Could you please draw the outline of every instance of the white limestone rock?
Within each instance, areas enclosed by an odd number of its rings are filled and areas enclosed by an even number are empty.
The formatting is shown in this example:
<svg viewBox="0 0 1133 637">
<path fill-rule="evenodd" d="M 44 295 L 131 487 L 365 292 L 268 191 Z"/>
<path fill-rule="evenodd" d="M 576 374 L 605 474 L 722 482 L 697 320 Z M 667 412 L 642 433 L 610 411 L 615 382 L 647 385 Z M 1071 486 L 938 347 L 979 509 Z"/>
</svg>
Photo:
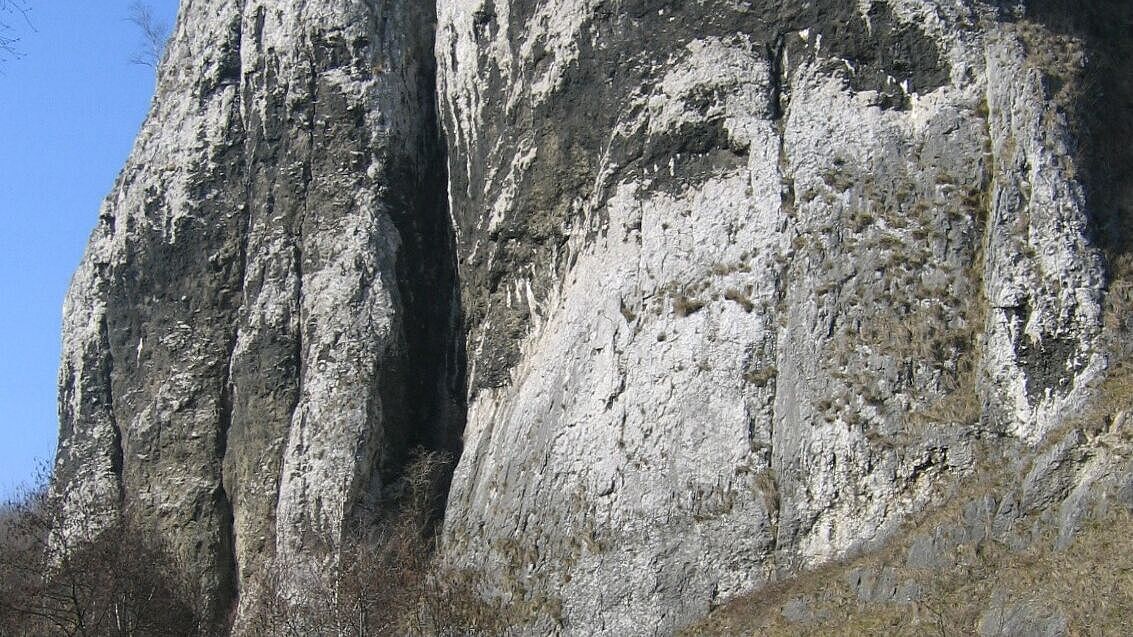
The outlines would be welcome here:
<svg viewBox="0 0 1133 637">
<path fill-rule="evenodd" d="M 837 2 L 762 9 L 740 3 L 612 11 L 593 2 L 441 1 L 437 48 L 442 106 L 450 143 L 450 179 L 469 332 L 469 416 L 446 517 L 444 551 L 454 564 L 489 565 L 529 597 L 552 596 L 561 607 L 550 627 L 567 634 L 665 634 L 728 599 L 789 573 L 882 543 L 909 515 L 933 505 L 957 481 L 978 470 L 982 437 L 1005 435 L 1025 449 L 1082 404 L 1105 362 L 1098 341 L 1103 280 L 1100 256 L 1088 239 L 1082 190 L 1072 174 L 1067 131 L 1011 30 L 960 3 L 865 3 L 847 13 Z"/>
</svg>

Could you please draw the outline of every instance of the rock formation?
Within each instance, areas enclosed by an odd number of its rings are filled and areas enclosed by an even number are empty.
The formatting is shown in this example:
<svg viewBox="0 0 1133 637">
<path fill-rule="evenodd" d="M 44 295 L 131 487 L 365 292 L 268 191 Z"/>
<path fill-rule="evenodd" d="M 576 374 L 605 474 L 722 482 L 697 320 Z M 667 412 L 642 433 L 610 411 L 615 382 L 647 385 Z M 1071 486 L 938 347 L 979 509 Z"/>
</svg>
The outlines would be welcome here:
<svg viewBox="0 0 1133 637">
<path fill-rule="evenodd" d="M 1120 176 L 1099 168 L 1098 124 L 1111 112 L 1083 101 L 1108 42 L 1048 26 L 1075 9 L 952 0 L 669 1 L 399 0 L 201 0 L 183 3 L 150 116 L 109 199 L 66 302 L 57 480 L 73 507 L 125 508 L 154 526 L 195 568 L 218 618 L 255 595 L 255 575 L 275 559 L 295 583 L 333 557 L 347 527 L 380 509 L 410 447 L 461 449 L 445 514 L 441 554 L 448 563 L 487 569 L 507 595 L 556 600 L 530 630 L 583 634 L 667 634 L 732 597 L 848 554 L 882 545 L 908 519 L 941 503 L 956 485 L 1008 457 L 1064 462 L 1039 450 L 1105 397 L 1125 325 L 1106 325 L 1130 195 Z M 1052 507 L 1085 478 L 1077 475 L 1042 488 Z M 1120 102 L 1130 87 L 1105 82 Z"/>
<path fill-rule="evenodd" d="M 423 3 L 240 2 L 217 0 L 184 4 L 161 71 L 153 108 L 100 219 L 66 301 L 58 478 L 78 507 L 114 498 L 158 529 L 197 570 L 220 615 L 273 554 L 295 571 L 336 543 L 353 516 L 368 515 L 411 444 L 444 448 L 459 431 L 447 428 L 459 415 L 459 351 L 452 349 L 456 315 L 453 241 L 444 200 L 443 166 L 434 116 L 432 9 Z"/>
</svg>

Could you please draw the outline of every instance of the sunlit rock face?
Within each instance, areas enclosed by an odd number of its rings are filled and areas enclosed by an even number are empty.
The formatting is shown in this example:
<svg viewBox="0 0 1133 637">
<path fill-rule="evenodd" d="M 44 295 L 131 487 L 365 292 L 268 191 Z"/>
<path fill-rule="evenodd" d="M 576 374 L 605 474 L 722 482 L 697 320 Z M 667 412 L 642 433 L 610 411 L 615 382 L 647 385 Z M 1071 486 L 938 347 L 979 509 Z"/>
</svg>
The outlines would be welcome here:
<svg viewBox="0 0 1133 637">
<path fill-rule="evenodd" d="M 446 564 L 484 570 L 493 595 L 536 610 L 519 632 L 627 635 L 668 634 L 739 594 L 887 540 L 910 518 L 947 500 L 956 485 L 1007 459 L 1036 465 L 1030 499 L 1054 510 L 1076 486 L 1113 477 L 1117 461 L 1078 466 L 1045 446 L 1094 402 L 1126 323 L 1103 321 L 1116 255 L 1130 198 L 1118 174 L 1129 163 L 1128 125 L 1107 127 L 1086 86 L 1128 96 L 1124 83 L 1083 84 L 1093 41 L 1056 30 L 1059 2 L 1045 0 L 1035 22 L 1030 5 L 952 0 L 704 0 L 437 0 L 194 0 L 183 4 L 148 119 L 100 217 L 65 304 L 57 482 L 73 514 L 128 512 L 164 537 L 191 570 L 218 625 L 246 616 L 268 571 L 292 594 L 331 571 L 344 534 L 382 509 L 412 447 L 461 450 L 445 514 L 440 556 Z M 1071 435 L 1075 451 L 1094 442 Z"/>
<path fill-rule="evenodd" d="M 963 2 L 656 2 L 440 0 L 437 44 L 441 109 L 449 147 L 449 176 L 468 336 L 469 420 L 445 523 L 445 550 L 456 563 L 488 563 L 524 589 L 561 602 L 560 626 L 571 634 L 664 633 L 773 578 L 881 542 L 910 513 L 922 510 L 958 479 L 978 469 L 989 438 L 1001 449 L 1034 444 L 1082 401 L 1105 361 L 1098 347 L 1104 277 L 1100 256 L 1087 239 L 1087 218 L 1067 124 L 1011 22 L 1011 10 Z"/>
<path fill-rule="evenodd" d="M 418 2 L 242 2 L 211 0 L 184 3 L 161 70 L 154 107 L 106 204 L 66 301 L 61 390 L 62 431 L 57 480 L 75 507 L 119 502 L 166 537 L 197 572 L 219 618 L 276 554 L 297 579 L 322 567 L 353 518 L 378 505 L 408 446 L 446 447 L 453 435 L 447 424 L 457 412 L 458 351 L 450 351 L 455 314 L 454 262 L 434 104 L 432 7 Z"/>
</svg>

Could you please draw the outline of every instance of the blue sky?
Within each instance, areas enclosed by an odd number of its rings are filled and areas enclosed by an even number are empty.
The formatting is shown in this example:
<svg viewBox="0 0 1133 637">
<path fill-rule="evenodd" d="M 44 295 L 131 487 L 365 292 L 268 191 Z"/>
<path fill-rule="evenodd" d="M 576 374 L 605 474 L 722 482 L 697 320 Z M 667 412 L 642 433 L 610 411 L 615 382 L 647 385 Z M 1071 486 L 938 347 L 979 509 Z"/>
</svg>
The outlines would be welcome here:
<svg viewBox="0 0 1133 637">
<path fill-rule="evenodd" d="M 62 301 L 72 273 L 78 264 L 101 202 L 108 193 L 148 109 L 154 86 L 154 70 L 129 62 L 142 47 L 139 28 L 128 21 L 132 0 L 25 0 L 31 25 L 15 22 L 22 59 L 0 61 L 0 498 L 5 498 L 34 474 L 37 460 L 49 461 L 54 452 L 58 427 L 55 400 Z M 173 25 L 178 0 L 149 0 L 155 19 Z"/>
</svg>

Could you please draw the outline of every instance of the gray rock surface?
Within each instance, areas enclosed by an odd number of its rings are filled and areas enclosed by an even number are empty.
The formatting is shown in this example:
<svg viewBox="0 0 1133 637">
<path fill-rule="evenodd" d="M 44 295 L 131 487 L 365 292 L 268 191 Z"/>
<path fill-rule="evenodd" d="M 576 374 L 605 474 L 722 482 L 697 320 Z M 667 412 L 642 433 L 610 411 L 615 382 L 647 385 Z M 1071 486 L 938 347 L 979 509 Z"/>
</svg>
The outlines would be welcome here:
<svg viewBox="0 0 1133 637">
<path fill-rule="evenodd" d="M 930 569 L 951 546 L 991 535 L 1027 544 L 1019 518 L 1048 510 L 1068 537 L 1090 503 L 1092 483 L 1111 481 L 1115 464 L 1067 421 L 1088 408 L 1116 350 L 1102 329 L 1108 266 L 1091 229 L 1090 203 L 1120 201 L 1119 189 L 1087 191 L 1076 118 L 1062 98 L 1076 90 L 1079 42 L 1026 19 L 1023 4 L 952 0 L 670 1 L 398 0 L 196 0 L 185 3 L 161 71 L 154 106 L 100 219 L 66 301 L 57 482 L 73 512 L 126 510 L 157 529 L 192 566 L 218 622 L 236 604 L 240 618 L 255 600 L 259 576 L 277 568 L 292 595 L 325 573 L 350 526 L 380 512 L 412 446 L 461 450 L 445 514 L 441 556 L 450 564 L 486 569 L 497 593 L 547 608 L 520 632 L 599 635 L 668 634 L 730 599 L 793 573 L 884 544 L 909 516 L 938 505 L 991 458 L 1015 457 L 1025 480 L 999 500 L 972 502 L 964 524 L 916 540 L 908 565 Z M 851 582 L 863 600 L 904 600 L 917 592 L 889 572 L 862 572 Z M 987 618 L 988 635 L 1031 623 L 1023 605 L 1010 619 Z"/>
<path fill-rule="evenodd" d="M 450 146 L 450 180 L 469 338 L 469 407 L 464 454 L 456 472 L 445 523 L 445 551 L 458 563 L 492 565 L 527 589 L 561 597 L 561 630 L 568 634 L 664 634 L 729 598 L 777 577 L 882 542 L 906 516 L 938 500 L 951 483 L 978 470 L 980 441 L 995 436 L 1027 449 L 1081 405 L 1106 361 L 1098 346 L 1104 278 L 1100 253 L 1089 243 L 1082 188 L 1074 178 L 1070 136 L 1018 34 L 990 8 L 961 2 L 635 3 L 441 0 L 437 46 L 441 105 Z"/>
<path fill-rule="evenodd" d="M 56 479 L 75 509 L 119 503 L 165 536 L 197 572 L 219 619 L 239 589 L 247 600 L 274 555 L 292 581 L 322 570 L 352 520 L 379 505 L 410 444 L 444 448 L 451 443 L 450 421 L 459 416 L 458 351 L 449 351 L 456 308 L 451 233 L 444 204 L 443 168 L 434 114 L 431 6 L 414 2 L 352 3 L 209 0 L 184 4 L 161 71 L 153 109 L 106 204 L 66 301 L 61 378 L 62 427 Z"/>
<path fill-rule="evenodd" d="M 1039 637 L 1063 637 L 1069 634 L 1067 618 L 1056 609 L 1051 608 L 1037 600 L 1029 600 L 1012 603 L 1001 594 L 997 594 L 991 602 L 991 607 L 980 619 L 978 626 L 978 634 L 982 637 L 1008 637 L 1025 635 Z"/>
</svg>

